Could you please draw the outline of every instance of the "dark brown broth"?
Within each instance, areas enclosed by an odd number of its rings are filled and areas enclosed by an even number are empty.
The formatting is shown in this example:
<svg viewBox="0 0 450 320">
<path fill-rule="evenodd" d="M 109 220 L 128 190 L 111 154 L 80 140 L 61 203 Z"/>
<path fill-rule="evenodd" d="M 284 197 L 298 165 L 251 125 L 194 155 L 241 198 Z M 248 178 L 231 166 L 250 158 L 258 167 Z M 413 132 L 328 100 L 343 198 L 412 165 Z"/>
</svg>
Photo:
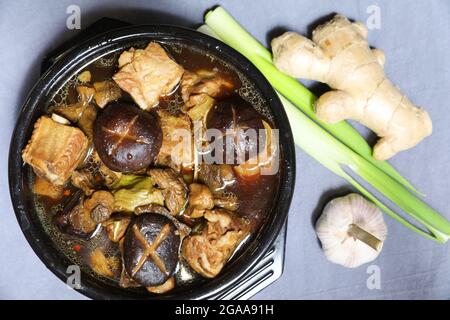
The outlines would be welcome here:
<svg viewBox="0 0 450 320">
<path fill-rule="evenodd" d="M 50 236 L 59 250 L 63 252 L 73 263 L 77 264 L 86 272 L 102 280 L 117 285 L 119 279 L 120 269 L 112 279 L 108 279 L 94 273 L 89 266 L 89 257 L 91 252 L 99 246 L 103 249 L 107 257 L 120 257 L 118 246 L 107 238 L 104 230 L 100 230 L 94 237 L 87 241 L 60 232 L 52 222 L 53 216 L 63 209 L 67 196 L 58 202 L 52 200 L 45 197 L 35 196 L 35 204 L 38 215 L 46 231 Z M 278 190 L 279 174 L 271 176 L 262 176 L 254 181 L 248 181 L 240 180 L 236 183 L 227 187 L 226 191 L 236 194 L 241 202 L 237 213 L 248 220 L 254 231 L 258 229 L 272 209 L 274 202 L 274 196 Z M 180 45 L 165 44 L 172 57 L 187 70 L 194 71 L 204 68 L 208 69 L 217 68 L 220 73 L 228 78 L 235 84 L 236 92 L 249 102 L 262 114 L 268 122 L 272 123 L 271 116 L 268 112 L 263 100 L 254 90 L 246 78 L 219 60 L 207 54 L 201 53 Z M 91 72 L 91 83 L 99 81 L 109 80 L 117 70 L 117 62 L 118 54 L 114 53 L 92 63 L 84 69 Z M 53 105 L 75 103 L 77 99 L 76 87 L 79 83 L 75 76 L 55 97 Z M 177 287 L 184 286 L 196 281 L 205 281 L 188 267 L 182 260 L 175 276 L 177 280 Z M 171 96 L 162 98 L 159 107 L 177 111 L 181 107 L 182 103 L 179 87 Z M 122 91 L 123 96 L 118 102 L 132 102 L 131 96 Z M 74 193 L 74 188 L 68 184 L 65 188 Z M 29 179 L 31 187 L 32 186 L 34 178 Z"/>
</svg>

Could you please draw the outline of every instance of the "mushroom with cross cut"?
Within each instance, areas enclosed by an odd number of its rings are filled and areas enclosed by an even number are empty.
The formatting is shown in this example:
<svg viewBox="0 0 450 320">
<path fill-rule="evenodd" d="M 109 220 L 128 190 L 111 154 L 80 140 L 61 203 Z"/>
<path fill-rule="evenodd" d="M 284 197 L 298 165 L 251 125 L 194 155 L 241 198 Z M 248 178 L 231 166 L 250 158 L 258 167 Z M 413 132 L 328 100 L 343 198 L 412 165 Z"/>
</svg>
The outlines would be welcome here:
<svg viewBox="0 0 450 320">
<path fill-rule="evenodd" d="M 162 141 L 162 134 L 160 126 L 156 118 L 149 113 L 141 110 L 130 104 L 117 103 L 107 107 L 101 115 L 97 118 L 94 128 L 94 144 L 99 156 L 108 168 L 114 171 L 125 172 L 135 172 L 147 167 L 152 163 L 159 151 Z"/>
<path fill-rule="evenodd" d="M 124 241 L 123 256 L 125 270 L 130 277 L 140 284 L 146 287 L 161 285 L 171 277 L 175 271 L 179 260 L 179 251 L 181 240 L 179 235 L 175 226 L 168 218 L 157 214 L 148 213 L 139 216 L 133 220 L 127 231 Z"/>
<path fill-rule="evenodd" d="M 265 134 L 261 134 L 264 128 L 263 122 L 263 118 L 255 109 L 252 105 L 237 95 L 233 95 L 218 102 L 208 113 L 206 119 L 205 127 L 209 130 L 209 134 L 213 134 L 214 130 L 218 130 L 220 133 L 219 137 L 215 135 L 207 138 L 209 144 L 205 153 L 211 153 L 211 156 L 219 162 L 217 163 L 239 164 L 258 154 L 258 152 L 264 148 L 266 139 Z M 217 154 L 218 152 L 223 154 Z"/>
</svg>

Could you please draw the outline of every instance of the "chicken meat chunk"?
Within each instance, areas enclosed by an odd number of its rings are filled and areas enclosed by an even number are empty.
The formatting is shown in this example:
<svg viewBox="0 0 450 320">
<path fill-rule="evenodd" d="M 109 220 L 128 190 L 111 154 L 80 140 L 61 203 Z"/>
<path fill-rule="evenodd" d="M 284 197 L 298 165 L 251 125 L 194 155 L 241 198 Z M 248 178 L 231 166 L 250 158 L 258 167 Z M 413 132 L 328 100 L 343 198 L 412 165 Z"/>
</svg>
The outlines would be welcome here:
<svg viewBox="0 0 450 320">
<path fill-rule="evenodd" d="M 154 169 L 149 169 L 147 172 L 153 180 L 153 182 L 161 188 L 163 194 L 166 207 L 167 207 L 172 215 L 176 215 L 183 211 L 187 203 L 188 195 L 188 189 L 182 177 L 178 174 L 172 169 L 164 169 L 156 168 Z"/>
<path fill-rule="evenodd" d="M 138 49 L 132 48 L 122 53 L 119 58 L 119 66 L 120 70 L 113 76 L 114 81 L 118 84 L 120 88 L 129 93 L 141 109 L 148 110 L 158 105 L 160 97 L 170 94 L 178 84 L 183 74 L 184 69 L 169 57 L 169 56 L 162 46 L 155 42 L 151 42 L 145 49 Z"/>
<path fill-rule="evenodd" d="M 202 217 L 207 209 L 212 209 L 214 206 L 214 200 L 213 195 L 207 186 L 201 184 L 195 183 L 189 184 L 189 199 L 188 208 L 187 212 L 190 218 L 197 218 Z"/>
<path fill-rule="evenodd" d="M 70 177 L 80 162 L 84 159 L 88 145 L 88 139 L 80 129 L 58 123 L 46 116 L 42 116 L 35 124 L 31 138 L 23 151 L 22 156 L 24 162 L 30 165 L 38 176 L 46 179 L 50 182 L 56 185 L 63 185 Z"/>
<path fill-rule="evenodd" d="M 54 113 L 68 120 L 72 123 L 77 125 L 87 136 L 90 139 L 92 139 L 93 133 L 93 128 L 95 120 L 97 116 L 97 111 L 94 105 L 91 103 L 95 94 L 95 89 L 86 85 L 76 86 L 76 88 L 78 95 L 78 102 L 68 105 L 60 105 L 54 108 Z"/>
<path fill-rule="evenodd" d="M 218 98 L 225 95 L 235 88 L 232 81 L 219 73 L 216 69 L 211 70 L 201 69 L 194 72 L 185 72 L 181 81 L 181 92 L 183 100 L 188 108 L 191 108 L 196 105 L 204 99 L 203 95 L 207 95 L 213 98 Z"/>
<path fill-rule="evenodd" d="M 74 171 L 71 177 L 71 184 L 76 187 L 82 190 L 85 195 L 91 195 L 95 190 L 106 186 L 106 187 L 110 188 L 116 183 L 120 180 L 121 173 L 115 172 L 109 169 L 101 160 L 97 152 L 93 150 L 86 160 L 81 169 Z"/>
<path fill-rule="evenodd" d="M 216 207 L 222 208 L 231 211 L 236 211 L 239 206 L 239 201 L 236 195 L 231 193 L 213 194 L 208 186 L 198 183 L 193 183 L 189 185 L 189 195 L 188 206 L 184 214 L 190 217 L 188 218 L 194 219 L 202 217 L 204 213 Z"/>
<path fill-rule="evenodd" d="M 110 102 L 118 100 L 121 96 L 121 90 L 115 82 L 110 80 L 104 80 L 106 81 L 96 82 L 93 85 L 95 90 L 94 99 L 96 103 L 100 108 L 104 108 Z"/>
<path fill-rule="evenodd" d="M 228 261 L 238 246 L 246 237 L 249 233 L 249 228 L 243 219 L 236 217 L 231 213 L 225 210 L 219 209 L 209 210 L 204 214 L 206 221 L 206 225 L 199 234 L 194 234 L 185 239 L 182 246 L 182 256 L 187 261 L 191 268 L 203 276 L 208 278 L 212 278 L 218 275 L 227 261 Z"/>
<path fill-rule="evenodd" d="M 234 171 L 232 166 L 227 164 L 211 164 L 201 163 L 197 169 L 197 177 L 198 181 L 208 186 L 215 196 L 222 195 L 227 187 L 237 182 Z"/>
<path fill-rule="evenodd" d="M 73 235 L 79 236 L 86 239 L 90 239 L 98 224 L 109 219 L 113 211 L 114 203 L 114 197 L 109 191 L 97 191 L 89 198 L 85 198 L 81 193 L 81 191 L 76 191 L 72 196 L 64 207 L 62 211 L 58 212 L 53 218 L 53 220 L 56 225 L 62 232 Z"/>
<path fill-rule="evenodd" d="M 192 167 L 194 161 L 191 122 L 189 118 L 186 114 L 179 114 L 175 115 L 163 110 L 158 110 L 159 120 L 163 135 L 162 144 L 158 154 L 155 160 L 155 164 L 159 166 L 167 166 L 179 172 L 183 169 L 187 169 Z"/>
<path fill-rule="evenodd" d="M 230 193 L 224 193 L 223 195 L 217 196 L 217 194 L 214 198 L 214 205 L 215 207 L 219 207 L 230 211 L 237 211 L 239 207 L 239 201 L 238 197 L 234 194 Z"/>
<path fill-rule="evenodd" d="M 87 170 L 83 169 L 81 170 L 75 170 L 72 175 L 71 178 L 71 184 L 76 187 L 80 189 L 85 193 L 83 194 L 90 196 L 95 191 L 96 181 L 92 173 Z"/>
</svg>

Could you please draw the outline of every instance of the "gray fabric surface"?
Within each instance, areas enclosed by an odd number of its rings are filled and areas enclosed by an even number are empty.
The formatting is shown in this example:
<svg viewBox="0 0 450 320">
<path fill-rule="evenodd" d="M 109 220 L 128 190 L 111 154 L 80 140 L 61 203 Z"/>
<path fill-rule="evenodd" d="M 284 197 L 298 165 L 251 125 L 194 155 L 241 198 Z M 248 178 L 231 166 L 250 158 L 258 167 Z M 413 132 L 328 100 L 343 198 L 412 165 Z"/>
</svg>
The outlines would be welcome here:
<svg viewBox="0 0 450 320">
<path fill-rule="evenodd" d="M 307 1 L 236 1 L 221 2 L 250 32 L 264 43 L 287 28 L 304 33 L 311 31 L 311 25 L 335 11 L 365 22 L 368 16 L 367 7 L 375 3 L 381 8 L 381 29 L 369 31 L 370 44 L 386 52 L 386 72 L 416 104 L 426 107 L 434 122 L 434 134 L 414 149 L 398 155 L 390 162 L 419 189 L 427 194 L 427 201 L 449 219 L 448 203 L 450 187 L 450 114 L 448 110 L 450 75 L 450 61 L 447 56 L 450 49 L 450 1 L 437 1 Z M 85 299 L 82 295 L 68 288 L 45 268 L 26 242 L 17 224 L 9 197 L 7 177 L 7 160 L 10 137 L 21 105 L 38 76 L 40 62 L 44 54 L 78 32 L 66 28 L 66 7 L 75 3 L 81 7 L 83 28 L 102 16 L 109 16 L 137 23 L 155 23 L 160 22 L 191 25 L 201 22 L 204 11 L 217 3 L 217 1 L 60 1 L 3 1 L 0 12 L 0 32 L 2 43 L 0 54 L 0 99 L 3 113 L 0 119 L 0 180 L 2 212 L 0 223 L 0 299 Z M 314 232 L 312 223 L 326 200 L 332 196 L 344 194 L 350 189 L 345 182 L 325 169 L 301 150 L 297 148 L 297 185 L 289 217 L 286 260 L 284 274 L 278 281 L 254 297 L 262 299 L 389 299 L 450 298 L 450 246 L 433 243 L 411 232 L 387 217 L 389 235 L 381 255 L 373 263 L 381 269 L 381 290 L 367 289 L 367 265 L 351 270 L 329 263 L 322 253 Z"/>
</svg>

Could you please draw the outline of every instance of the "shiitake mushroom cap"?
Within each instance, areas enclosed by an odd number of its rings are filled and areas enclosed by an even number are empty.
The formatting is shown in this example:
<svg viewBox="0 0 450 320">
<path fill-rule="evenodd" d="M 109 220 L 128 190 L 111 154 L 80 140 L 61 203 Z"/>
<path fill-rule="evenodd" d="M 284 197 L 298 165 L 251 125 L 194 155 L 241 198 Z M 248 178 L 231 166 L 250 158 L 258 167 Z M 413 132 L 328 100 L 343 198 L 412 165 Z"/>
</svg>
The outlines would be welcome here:
<svg viewBox="0 0 450 320">
<path fill-rule="evenodd" d="M 159 152 L 162 142 L 162 131 L 158 121 L 153 115 L 130 104 L 116 103 L 107 107 L 103 112 L 96 120 L 94 127 L 94 144 L 99 156 L 106 166 L 114 171 L 125 172 L 136 172 L 149 166 L 153 161 Z"/>
<path fill-rule="evenodd" d="M 207 115 L 205 125 L 206 129 L 216 129 L 220 131 L 222 135 L 223 157 L 219 157 L 213 153 L 213 157 L 221 159 L 222 163 L 233 164 L 239 164 L 258 154 L 264 148 L 266 138 L 264 132 L 263 117 L 252 105 L 237 95 L 233 95 L 217 102 Z M 249 128 L 254 130 L 254 136 L 249 135 Z M 210 139 L 210 143 L 216 144 L 214 139 Z M 218 151 L 210 151 L 214 153 Z M 229 138 L 226 138 L 227 134 Z"/>
<path fill-rule="evenodd" d="M 179 251 L 181 240 L 174 224 L 166 217 L 158 214 L 150 213 L 145 213 L 135 218 L 128 227 L 124 240 L 123 260 L 125 269 L 127 273 L 130 277 L 141 285 L 146 287 L 160 285 L 173 275 L 176 269 L 179 259 Z M 146 257 L 145 261 L 139 268 L 137 266 L 142 258 L 146 253 L 146 247 L 154 245 L 155 241 L 160 241 L 155 251 L 156 259 L 150 255 Z M 162 270 L 158 264 L 157 259 L 163 262 L 165 270 Z M 160 239 L 163 228 L 166 232 L 162 240 Z M 142 243 L 143 238 L 147 241 L 147 245 Z M 137 236 L 136 232 L 142 235 L 141 239 Z"/>
</svg>

